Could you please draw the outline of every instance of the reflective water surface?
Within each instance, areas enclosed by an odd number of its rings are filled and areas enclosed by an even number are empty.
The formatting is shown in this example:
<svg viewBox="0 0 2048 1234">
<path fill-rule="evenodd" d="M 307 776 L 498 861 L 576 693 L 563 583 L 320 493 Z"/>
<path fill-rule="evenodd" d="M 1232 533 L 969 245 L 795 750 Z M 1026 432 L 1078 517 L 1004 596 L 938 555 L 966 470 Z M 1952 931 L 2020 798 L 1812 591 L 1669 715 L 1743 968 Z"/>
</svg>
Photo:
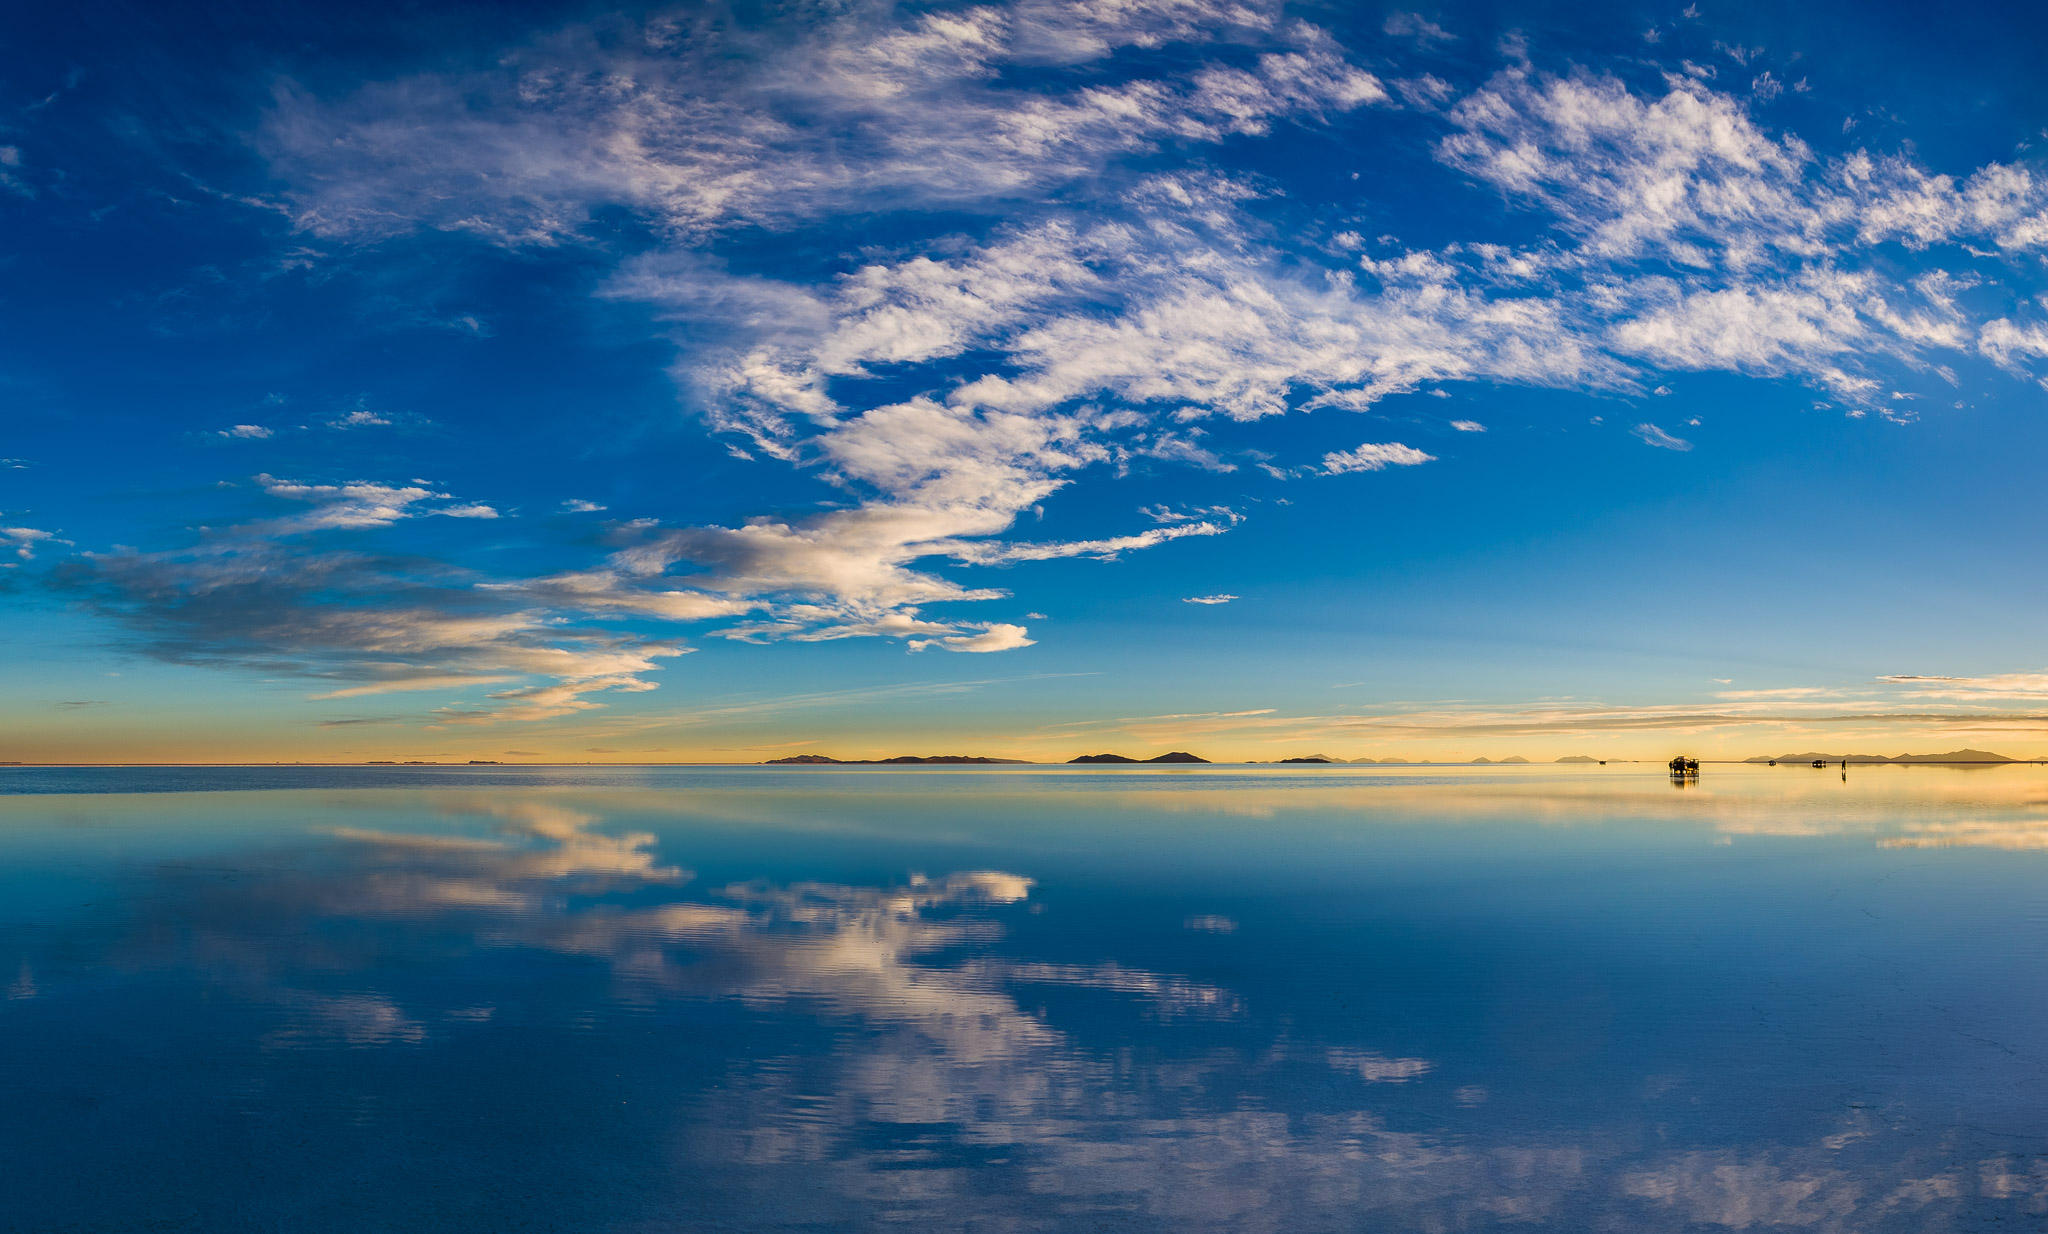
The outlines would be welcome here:
<svg viewBox="0 0 2048 1234">
<path fill-rule="evenodd" d="M 2042 1228 L 2048 1209 L 2048 768 L 1725 768 L 1675 786 L 1658 766 L 1576 769 L 436 770 L 0 771 L 0 1230 L 258 1231 L 940 1229 L 952 1230 L 1912 1230 Z"/>
</svg>

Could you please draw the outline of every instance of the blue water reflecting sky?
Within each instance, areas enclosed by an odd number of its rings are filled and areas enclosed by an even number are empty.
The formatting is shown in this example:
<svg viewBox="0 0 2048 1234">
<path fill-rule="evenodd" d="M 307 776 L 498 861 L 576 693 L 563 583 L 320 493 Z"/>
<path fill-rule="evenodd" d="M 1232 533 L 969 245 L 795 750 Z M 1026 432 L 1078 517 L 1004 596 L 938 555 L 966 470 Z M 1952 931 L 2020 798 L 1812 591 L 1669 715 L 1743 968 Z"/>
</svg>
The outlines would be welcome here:
<svg viewBox="0 0 2048 1234">
<path fill-rule="evenodd" d="M 2048 986 L 2048 787 L 2039 768 L 1711 769 L 1696 788 L 1615 766 L 1575 771 L 528 771 L 211 773 L 205 784 L 168 784 L 158 772 L 78 772 L 93 784 L 0 772 L 0 799 L 0 1189 L 6 1230 L 973 1229 L 1924 1229 L 2038 1221 L 2048 1209 Z"/>
</svg>

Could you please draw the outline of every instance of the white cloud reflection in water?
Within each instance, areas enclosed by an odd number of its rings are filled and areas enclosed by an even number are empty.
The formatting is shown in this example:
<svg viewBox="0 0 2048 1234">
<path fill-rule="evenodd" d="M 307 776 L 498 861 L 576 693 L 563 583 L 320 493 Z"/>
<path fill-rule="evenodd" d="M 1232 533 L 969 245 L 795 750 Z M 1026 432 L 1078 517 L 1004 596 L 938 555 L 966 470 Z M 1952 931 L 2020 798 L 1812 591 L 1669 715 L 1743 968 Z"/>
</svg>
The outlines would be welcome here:
<svg viewBox="0 0 2048 1234">
<path fill-rule="evenodd" d="M 518 1067 L 525 1118 L 562 1127 L 550 1158 L 561 1177 L 624 1170 L 635 1186 L 581 1201 L 582 1228 L 832 1228 L 1297 1230 L 1491 1228 L 1916 1230 L 2048 1212 L 2040 1114 L 2043 1040 L 1964 1008 L 1948 1018 L 1927 1009 L 1950 975 L 1912 970 L 1946 945 L 1934 923 L 1925 954 L 1865 920 L 1927 907 L 1862 890 L 1889 872 L 1944 878 L 1952 850 L 1882 848 L 2025 832 L 2040 807 L 2012 782 L 1887 771 L 1927 808 L 1878 818 L 1830 779 L 1759 778 L 1680 792 L 1651 781 L 1575 776 L 1256 780 L 1206 791 L 1122 778 L 1037 792 L 1013 779 L 929 779 L 817 816 L 796 781 L 709 782 L 685 793 L 560 791 L 460 791 L 341 808 L 293 804 L 310 822 L 303 846 L 239 853 L 228 878 L 199 863 L 157 865 L 118 954 L 130 972 L 197 982 L 232 999 L 271 1079 L 300 1066 L 357 1095 L 350 1115 L 432 1159 L 447 1148 L 390 1113 L 404 1104 L 373 1077 L 387 1066 L 458 1075 L 503 1035 L 546 1031 Z M 904 835 L 978 794 L 981 840 L 1039 818 L 1032 844 L 989 844 L 1004 860 L 884 879 L 726 878 L 731 868 L 786 869 L 790 851 L 874 842 L 884 816 Z M 1799 904 L 1763 921 L 1716 883 L 1699 903 L 1605 917 L 1602 896 L 1672 860 L 1725 862 L 1771 898 L 1863 896 L 1831 917 Z M 1919 1023 L 1864 1022 L 1855 994 L 1876 970 L 1830 971 L 1853 948 L 1885 950 Z M 1476 951 L 1445 944 L 1413 889 L 1470 869 L 1485 875 L 1446 918 Z M 77 959 L 22 968 L 37 1003 L 80 996 Z M 1176 899 L 1125 862 L 1146 849 L 1197 887 Z M 1885 1040 L 1867 1072 L 1824 1058 L 1843 1034 Z M 621 1076 L 610 1097 L 537 1080 L 551 1072 Z M 1667 953 L 1670 971 L 1631 986 L 1628 948 Z M 1703 929 L 1739 940 L 1698 966 L 1681 940 Z M 1091 850 L 1078 837 L 1103 809 L 1129 825 Z M 405 1190 L 353 1201 L 405 1223 Z M 660 819 L 690 814 L 698 856 Z M 630 1127 L 593 1122 L 604 1105 L 639 1111 Z M 1306 851 L 1343 895 L 1298 873 Z M 1397 873 L 1347 884 L 1366 858 Z M 1617 924 L 1616 955 L 1582 957 Z M 649 1060 L 688 1060 L 687 1083 Z M 1734 851 L 1686 841 L 1737 835 Z"/>
</svg>

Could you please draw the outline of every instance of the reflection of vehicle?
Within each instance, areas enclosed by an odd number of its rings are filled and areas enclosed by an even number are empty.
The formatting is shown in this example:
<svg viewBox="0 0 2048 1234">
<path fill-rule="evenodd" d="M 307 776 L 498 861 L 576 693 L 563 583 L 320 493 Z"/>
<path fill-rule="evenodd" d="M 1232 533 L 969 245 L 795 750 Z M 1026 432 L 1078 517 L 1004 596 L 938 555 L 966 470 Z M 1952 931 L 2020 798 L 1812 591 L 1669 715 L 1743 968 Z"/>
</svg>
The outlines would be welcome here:
<svg viewBox="0 0 2048 1234">
<path fill-rule="evenodd" d="M 1817 759 L 1812 761 L 1811 766 L 1815 768 L 1825 768 L 1827 765 L 1827 760 Z"/>
<path fill-rule="evenodd" d="M 1668 765 L 1673 775 L 1686 776 L 1697 776 L 1699 769 L 1699 763 L 1697 759 L 1689 758 L 1681 755 L 1673 758 Z"/>
</svg>

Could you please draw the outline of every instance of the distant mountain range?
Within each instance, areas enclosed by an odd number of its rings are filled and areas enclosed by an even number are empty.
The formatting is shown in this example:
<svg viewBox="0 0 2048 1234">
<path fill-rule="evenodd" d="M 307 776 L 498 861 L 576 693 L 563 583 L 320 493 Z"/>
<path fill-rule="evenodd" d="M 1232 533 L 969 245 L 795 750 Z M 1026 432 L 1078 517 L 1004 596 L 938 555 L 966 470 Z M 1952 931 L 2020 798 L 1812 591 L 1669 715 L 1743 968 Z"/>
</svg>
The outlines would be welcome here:
<svg viewBox="0 0 2048 1234">
<path fill-rule="evenodd" d="M 898 756 L 881 759 L 844 760 L 816 754 L 803 754 L 768 760 L 763 765 L 805 766 L 821 765 L 1031 765 L 1031 760 L 957 755 L 923 756 Z M 1116 754 L 1085 755 L 1068 761 L 1083 764 L 1124 764 L 1157 763 L 1204 764 L 1210 761 L 1180 750 L 1147 759 L 1138 759 Z"/>
<path fill-rule="evenodd" d="M 1883 756 L 1879 755 L 1804 753 L 1749 758 L 1747 763 L 1831 761 L 1835 762 L 1929 764 L 1958 763 L 2006 763 L 2023 761 L 1984 751 L 1966 749 L 1943 754 Z M 805 754 L 767 760 L 765 765 L 801 766 L 806 765 L 1032 765 L 1032 760 L 958 755 L 918 756 L 844 760 L 817 754 Z M 1088 754 L 1068 760 L 1070 764 L 1207 764 L 1211 761 L 1182 750 L 1142 759 L 1114 753 Z M 1411 760 L 1395 757 L 1345 759 L 1321 753 L 1275 760 L 1281 764 L 1365 764 L 1396 765 L 1409 764 Z M 1528 765 L 1532 761 L 1519 755 L 1496 760 L 1481 757 L 1468 760 L 1473 765 Z M 1589 756 L 1573 755 L 1553 760 L 1561 764 L 1593 764 L 1602 761 Z"/>
<path fill-rule="evenodd" d="M 1759 756 L 1743 760 L 1748 763 L 1810 763 L 1816 760 L 1827 762 L 1915 764 L 1990 763 L 2009 763 L 2022 761 L 1986 751 L 1971 749 L 1964 749 L 1941 754 L 1903 754 L 1896 756 L 1857 754 L 1836 754 L 1816 752 L 1796 753 L 1773 757 Z"/>
<path fill-rule="evenodd" d="M 883 759 L 843 760 L 817 754 L 806 754 L 767 760 L 765 765 L 947 765 L 1029 764 L 1029 760 L 953 755 L 931 756 L 897 756 Z"/>
</svg>

